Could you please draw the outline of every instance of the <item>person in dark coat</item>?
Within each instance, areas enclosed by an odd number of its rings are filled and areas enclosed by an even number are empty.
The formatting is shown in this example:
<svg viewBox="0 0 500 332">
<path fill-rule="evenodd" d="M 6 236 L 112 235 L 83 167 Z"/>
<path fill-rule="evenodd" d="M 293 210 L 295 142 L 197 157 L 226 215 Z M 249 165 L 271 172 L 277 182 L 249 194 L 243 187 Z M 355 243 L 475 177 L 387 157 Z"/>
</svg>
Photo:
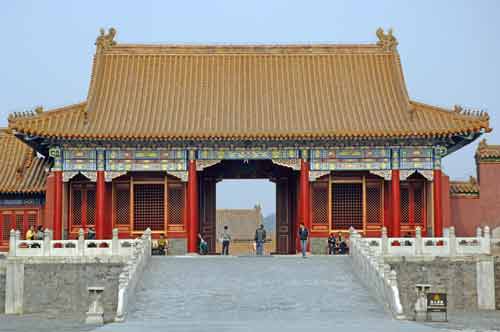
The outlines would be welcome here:
<svg viewBox="0 0 500 332">
<path fill-rule="evenodd" d="M 266 239 L 266 232 L 262 223 L 257 230 L 256 229 L 254 240 L 255 238 L 256 250 L 256 255 L 261 256 L 263 255 L 265 241 Z"/>
<path fill-rule="evenodd" d="M 334 233 L 330 233 L 329 237 L 328 238 L 328 251 L 329 255 L 333 255 L 335 254 L 336 240 Z"/>
<path fill-rule="evenodd" d="M 306 258 L 307 242 L 308 242 L 309 232 L 308 230 L 303 223 L 301 223 L 299 229 L 298 233 L 300 240 L 301 244 L 302 256 L 304 258 Z"/>
</svg>

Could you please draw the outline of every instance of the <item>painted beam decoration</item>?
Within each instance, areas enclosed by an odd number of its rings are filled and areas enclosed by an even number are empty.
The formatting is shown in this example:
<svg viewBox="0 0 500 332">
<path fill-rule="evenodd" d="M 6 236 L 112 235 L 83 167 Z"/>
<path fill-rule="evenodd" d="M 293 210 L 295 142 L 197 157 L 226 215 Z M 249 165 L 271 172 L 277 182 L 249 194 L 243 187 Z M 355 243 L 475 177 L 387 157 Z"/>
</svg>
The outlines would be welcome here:
<svg viewBox="0 0 500 332">
<path fill-rule="evenodd" d="M 134 171 L 182 171 L 187 170 L 187 153 L 185 150 L 137 149 L 117 149 L 103 150 L 83 148 L 70 148 L 62 150 L 63 168 L 64 171 L 96 171 L 98 168 L 113 172 Z"/>
<path fill-rule="evenodd" d="M 322 149 L 312 149 L 310 153 L 311 161 L 311 170 L 318 171 L 353 170 L 371 170 L 378 171 L 389 170 L 395 167 L 404 170 L 432 170 L 434 166 L 433 147 L 416 147 L 394 148 L 361 147 L 359 148 L 344 148 Z"/>
<path fill-rule="evenodd" d="M 197 159 L 204 160 L 248 160 L 271 159 L 283 160 L 288 159 L 299 159 L 299 149 L 284 148 L 280 149 L 268 148 L 270 149 L 200 149 L 197 154 Z"/>
<path fill-rule="evenodd" d="M 328 170 L 332 171 L 339 170 L 387 170 L 391 169 L 391 149 L 387 148 L 339 148 L 337 149 L 314 149 L 310 151 L 311 163 L 311 170 L 323 171 Z"/>
<path fill-rule="evenodd" d="M 122 150 L 110 150 L 106 151 L 106 170 L 113 171 L 180 171 L 187 170 L 187 154 L 186 150 L 158 150 L 120 149 Z"/>
<path fill-rule="evenodd" d="M 94 149 L 71 149 L 67 150 L 63 150 L 63 170 L 80 171 L 93 171 L 97 170 L 97 151 Z"/>
</svg>

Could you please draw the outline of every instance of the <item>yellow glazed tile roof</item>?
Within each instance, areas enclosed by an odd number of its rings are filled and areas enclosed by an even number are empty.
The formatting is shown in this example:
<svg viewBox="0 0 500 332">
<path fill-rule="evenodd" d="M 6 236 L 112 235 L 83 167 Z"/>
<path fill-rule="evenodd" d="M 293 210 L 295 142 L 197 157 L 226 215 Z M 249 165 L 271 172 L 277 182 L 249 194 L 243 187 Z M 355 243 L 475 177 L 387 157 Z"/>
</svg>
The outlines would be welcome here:
<svg viewBox="0 0 500 332">
<path fill-rule="evenodd" d="M 276 139 L 414 137 L 450 136 L 490 130 L 487 114 L 447 110 L 411 101 L 408 96 L 397 51 L 380 44 L 366 45 L 275 45 L 229 46 L 143 45 L 111 44 L 106 47 L 98 47 L 95 57 L 88 97 L 86 102 L 47 112 L 41 112 L 28 116 L 12 116 L 9 120 L 9 127 L 21 133 L 51 137 L 103 139 Z"/>
<path fill-rule="evenodd" d="M 47 165 L 45 159 L 39 158 L 35 155 L 34 150 L 19 140 L 7 130 L 0 128 L 0 168 L 2 171 L 2 175 L 0 178 L 0 192 L 5 193 L 36 193 L 45 191 L 45 183 L 46 179 L 45 168 Z"/>
<path fill-rule="evenodd" d="M 491 161 L 500 161 L 500 145 L 493 145 L 487 144 L 486 139 L 483 139 L 479 144 L 476 153 L 475 158 L 476 156 L 476 161 L 486 162 Z"/>
<path fill-rule="evenodd" d="M 472 177 L 467 181 L 451 181 L 450 184 L 450 194 L 453 196 L 464 196 L 462 195 L 471 196 L 478 196 L 479 194 L 480 189 L 478 184 L 476 178 Z"/>
</svg>

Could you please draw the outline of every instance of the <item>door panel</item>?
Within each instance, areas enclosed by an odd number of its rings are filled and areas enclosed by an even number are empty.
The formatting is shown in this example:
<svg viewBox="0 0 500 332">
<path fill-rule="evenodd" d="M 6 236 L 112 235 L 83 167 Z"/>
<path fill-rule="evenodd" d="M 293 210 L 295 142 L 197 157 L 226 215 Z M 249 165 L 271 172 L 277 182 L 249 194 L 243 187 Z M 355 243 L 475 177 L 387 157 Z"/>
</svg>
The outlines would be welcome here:
<svg viewBox="0 0 500 332">
<path fill-rule="evenodd" d="M 201 178 L 200 203 L 200 232 L 205 240 L 207 241 L 209 249 L 209 253 L 215 254 L 216 248 L 216 182 L 214 178 L 207 178 Z"/>
<path fill-rule="evenodd" d="M 292 227 L 291 219 L 292 213 L 291 214 L 290 185 L 288 179 L 284 178 L 285 179 L 278 179 L 276 183 L 276 229 L 277 233 L 276 240 L 276 252 L 280 254 L 288 254 L 291 248 L 290 247 Z"/>
</svg>

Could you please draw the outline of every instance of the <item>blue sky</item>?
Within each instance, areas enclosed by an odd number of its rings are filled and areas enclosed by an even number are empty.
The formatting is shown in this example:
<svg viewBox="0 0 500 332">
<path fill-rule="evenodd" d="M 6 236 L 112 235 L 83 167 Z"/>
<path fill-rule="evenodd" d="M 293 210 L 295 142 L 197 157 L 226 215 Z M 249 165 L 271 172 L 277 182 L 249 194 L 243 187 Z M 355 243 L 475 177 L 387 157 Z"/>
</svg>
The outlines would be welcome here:
<svg viewBox="0 0 500 332">
<path fill-rule="evenodd" d="M 433 1 L 429 0 L 411 1 L 321 1 L 317 0 L 301 1 L 287 0 L 217 1 L 24 1 L 2 1 L 0 8 L 1 51 L 0 56 L 0 126 L 5 126 L 8 113 L 40 105 L 49 108 L 85 100 L 89 82 L 92 56 L 95 50 L 93 44 L 100 28 L 114 26 L 118 29 L 117 41 L 131 43 L 259 43 L 372 42 L 376 41 L 375 30 L 379 27 L 393 27 L 397 38 L 406 81 L 412 99 L 440 106 L 451 107 L 456 104 L 487 110 L 491 119 L 491 126 L 495 129 L 499 124 L 500 101 L 498 96 L 500 74 L 500 1 L 493 0 L 485 1 Z M 234 199 L 242 187 L 229 185 L 227 190 L 219 189 L 222 204 L 227 197 L 227 207 L 244 206 L 252 207 L 255 202 L 262 202 L 265 212 L 272 208 L 265 202 L 273 202 L 274 192 L 256 184 L 247 187 L 239 203 Z M 473 156 L 476 143 L 446 158 L 444 164 L 445 171 L 454 178 L 465 178 L 475 173 Z M 500 143 L 500 129 L 486 136 L 490 143 Z"/>
</svg>

